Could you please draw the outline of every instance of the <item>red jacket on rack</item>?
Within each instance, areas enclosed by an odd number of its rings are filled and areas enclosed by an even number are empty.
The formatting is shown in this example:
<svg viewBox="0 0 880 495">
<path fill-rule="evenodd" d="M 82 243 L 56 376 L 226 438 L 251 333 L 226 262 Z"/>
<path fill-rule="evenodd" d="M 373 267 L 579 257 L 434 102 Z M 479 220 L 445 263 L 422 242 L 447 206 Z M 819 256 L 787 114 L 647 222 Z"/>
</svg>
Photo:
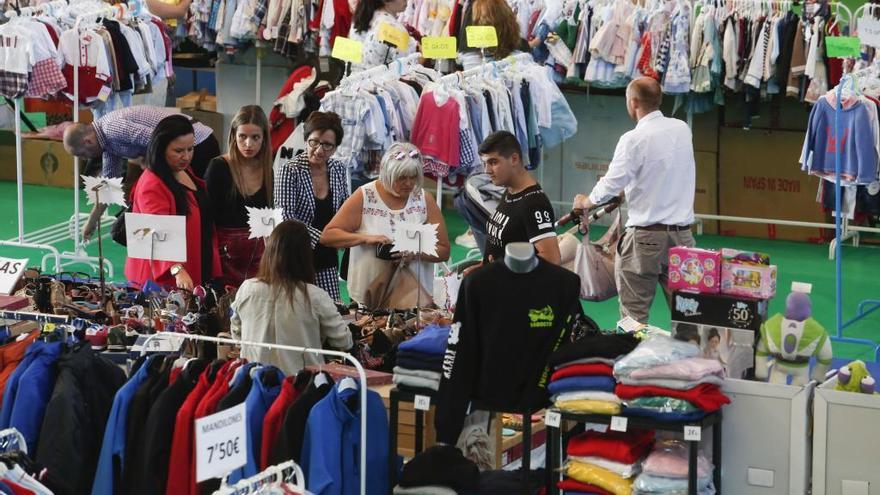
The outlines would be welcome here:
<svg viewBox="0 0 880 495">
<path fill-rule="evenodd" d="M 176 204 L 172 192 L 156 174 L 146 169 L 135 185 L 132 192 L 133 213 L 165 215 L 176 215 Z M 201 214 L 194 192 L 187 192 L 188 214 L 186 218 L 186 262 L 182 263 L 196 286 L 203 284 L 201 237 Z M 125 275 L 130 284 L 136 287 L 142 287 L 147 281 L 152 280 L 157 284 L 166 288 L 175 286 L 175 278 L 170 274 L 170 269 L 176 262 L 154 260 L 151 265 L 150 260 L 128 257 L 125 266 Z M 212 237 L 212 276 L 219 276 L 222 272 L 216 233 Z M 205 183 L 190 173 L 191 178 L 198 187 L 204 189 Z"/>
</svg>

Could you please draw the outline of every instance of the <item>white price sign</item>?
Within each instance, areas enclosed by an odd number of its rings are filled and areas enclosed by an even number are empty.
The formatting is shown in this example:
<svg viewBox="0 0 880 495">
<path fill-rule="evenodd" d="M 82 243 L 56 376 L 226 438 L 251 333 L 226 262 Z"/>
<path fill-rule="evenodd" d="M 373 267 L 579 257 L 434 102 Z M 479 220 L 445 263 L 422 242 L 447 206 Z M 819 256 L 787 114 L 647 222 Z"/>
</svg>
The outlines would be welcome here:
<svg viewBox="0 0 880 495">
<path fill-rule="evenodd" d="M 880 21 L 871 17 L 866 16 L 858 19 L 858 37 L 863 44 L 874 47 L 880 47 Z"/>
<path fill-rule="evenodd" d="M 623 432 L 627 432 L 628 420 L 626 417 L 614 416 L 611 419 L 610 430 L 614 431 Z"/>
<path fill-rule="evenodd" d="M 13 259 L 0 257 L 0 294 L 7 295 L 11 294 L 14 290 L 16 285 L 26 269 L 28 259 Z"/>
<path fill-rule="evenodd" d="M 429 396 L 421 395 L 415 395 L 414 402 L 414 409 L 422 411 L 430 411 L 430 403 L 431 401 Z"/>
<path fill-rule="evenodd" d="M 549 427 L 559 428 L 561 424 L 561 415 L 558 411 L 548 410 L 545 414 L 545 425 Z"/>
<path fill-rule="evenodd" d="M 701 427 L 697 426 L 684 426 L 684 437 L 685 441 L 692 441 L 697 442 L 701 441 Z"/>
<path fill-rule="evenodd" d="M 201 482 L 209 479 L 222 477 L 245 465 L 247 461 L 246 426 L 246 412 L 244 403 L 234 407 L 197 420 L 195 421 L 196 435 L 196 481 Z"/>
</svg>

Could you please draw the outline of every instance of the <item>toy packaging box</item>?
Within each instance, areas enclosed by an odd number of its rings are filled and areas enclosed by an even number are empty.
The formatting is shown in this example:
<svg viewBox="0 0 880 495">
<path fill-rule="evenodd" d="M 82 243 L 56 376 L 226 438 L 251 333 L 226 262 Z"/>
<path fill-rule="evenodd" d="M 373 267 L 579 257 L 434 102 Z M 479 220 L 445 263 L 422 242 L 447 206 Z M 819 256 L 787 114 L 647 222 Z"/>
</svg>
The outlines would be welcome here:
<svg viewBox="0 0 880 495">
<path fill-rule="evenodd" d="M 762 299 L 770 299 L 775 296 L 776 290 L 777 267 L 773 265 L 755 265 L 726 260 L 722 260 L 721 272 L 721 292 L 724 294 Z"/>
<path fill-rule="evenodd" d="M 683 290 L 700 293 L 717 294 L 720 289 L 720 280 L 721 256 L 719 252 L 704 249 L 681 247 L 673 247 L 669 251 L 668 279 L 669 278 L 668 286 L 670 290 Z"/>
<path fill-rule="evenodd" d="M 673 337 L 679 340 L 692 342 L 700 348 L 702 357 L 721 361 L 727 377 L 739 379 L 754 379 L 755 348 L 760 334 L 759 329 L 768 316 L 768 301 L 717 294 L 697 294 L 685 291 L 673 292 L 671 314 L 671 328 Z"/>
</svg>

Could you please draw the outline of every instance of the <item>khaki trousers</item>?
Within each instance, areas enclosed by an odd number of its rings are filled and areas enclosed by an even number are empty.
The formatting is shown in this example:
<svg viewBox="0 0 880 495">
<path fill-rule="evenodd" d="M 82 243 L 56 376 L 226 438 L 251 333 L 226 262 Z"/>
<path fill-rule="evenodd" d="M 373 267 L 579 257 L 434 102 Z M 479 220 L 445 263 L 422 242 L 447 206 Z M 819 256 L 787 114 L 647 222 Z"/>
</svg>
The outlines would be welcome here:
<svg viewBox="0 0 880 495">
<path fill-rule="evenodd" d="M 621 318 L 629 316 L 641 323 L 647 323 L 650 309 L 655 296 L 657 283 L 660 282 L 669 303 L 670 294 L 667 288 L 668 254 L 670 248 L 677 246 L 695 247 L 695 242 L 691 230 L 673 231 L 652 231 L 633 228 L 627 228 L 618 243 L 617 254 L 615 261 L 615 275 L 619 296 Z"/>
</svg>

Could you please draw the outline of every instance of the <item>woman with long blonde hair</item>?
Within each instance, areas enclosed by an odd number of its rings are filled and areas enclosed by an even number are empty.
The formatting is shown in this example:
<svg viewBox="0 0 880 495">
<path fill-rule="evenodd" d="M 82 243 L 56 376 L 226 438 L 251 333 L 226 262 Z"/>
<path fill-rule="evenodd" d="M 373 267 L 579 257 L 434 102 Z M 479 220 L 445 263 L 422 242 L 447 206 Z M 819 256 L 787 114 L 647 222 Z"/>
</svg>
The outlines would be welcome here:
<svg viewBox="0 0 880 495">
<path fill-rule="evenodd" d="M 215 158 L 209 165 L 205 175 L 210 202 L 216 226 L 225 283 L 238 286 L 247 278 L 256 274 L 264 247 L 262 239 L 249 239 L 249 231 L 247 207 L 264 208 L 273 206 L 273 171 L 268 119 L 262 109 L 255 105 L 249 105 L 241 108 L 234 118 L 230 129 L 227 154 Z"/>
</svg>

